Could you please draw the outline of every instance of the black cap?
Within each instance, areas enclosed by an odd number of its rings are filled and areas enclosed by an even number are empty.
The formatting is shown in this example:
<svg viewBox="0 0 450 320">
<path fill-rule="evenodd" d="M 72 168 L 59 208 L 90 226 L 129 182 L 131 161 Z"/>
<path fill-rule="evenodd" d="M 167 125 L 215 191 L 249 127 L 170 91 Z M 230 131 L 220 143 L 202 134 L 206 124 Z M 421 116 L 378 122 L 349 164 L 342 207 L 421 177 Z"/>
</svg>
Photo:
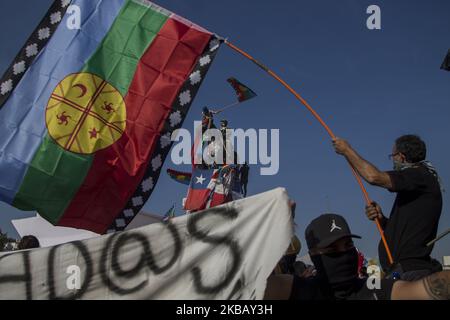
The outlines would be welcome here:
<svg viewBox="0 0 450 320">
<path fill-rule="evenodd" d="M 305 231 L 305 238 L 309 249 L 316 248 L 324 248 L 328 246 L 334 242 L 342 238 L 346 237 L 361 238 L 360 236 L 352 234 L 348 225 L 345 219 L 341 215 L 335 214 L 323 214 L 318 217 L 311 222 L 307 227 Z"/>
</svg>

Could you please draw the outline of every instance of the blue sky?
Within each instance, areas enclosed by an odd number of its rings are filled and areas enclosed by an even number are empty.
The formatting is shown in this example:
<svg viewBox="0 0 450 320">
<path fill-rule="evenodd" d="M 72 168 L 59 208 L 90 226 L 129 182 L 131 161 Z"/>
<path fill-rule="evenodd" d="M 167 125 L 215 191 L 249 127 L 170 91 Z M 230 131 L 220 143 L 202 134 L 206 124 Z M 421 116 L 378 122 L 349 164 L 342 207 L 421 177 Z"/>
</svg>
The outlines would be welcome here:
<svg viewBox="0 0 450 320">
<path fill-rule="evenodd" d="M 186 1 L 160 0 L 158 4 L 228 39 L 253 55 L 276 72 L 304 97 L 326 121 L 337 135 L 348 139 L 358 152 L 381 169 L 389 170 L 393 165 L 388 159 L 395 138 L 406 133 L 417 133 L 428 143 L 428 159 L 437 167 L 446 188 L 450 190 L 449 144 L 450 130 L 450 73 L 438 69 L 450 45 L 450 2 L 445 0 L 426 0 L 367 1 L 363 0 L 265 1 L 234 0 L 220 1 L 190 0 Z M 232 75 L 259 93 L 257 97 L 223 114 L 232 128 L 280 128 L 280 171 L 275 176 L 259 176 L 259 165 L 251 166 L 249 192 L 253 195 L 282 185 L 297 202 L 296 230 L 304 245 L 303 235 L 306 225 L 319 214 L 331 211 L 345 215 L 354 233 L 364 236 L 356 245 L 368 256 L 376 256 L 379 237 L 375 225 L 365 218 L 363 197 L 344 159 L 334 153 L 328 135 L 301 104 L 279 84 L 251 63 L 223 45 L 198 95 L 185 122 L 186 129 L 193 130 L 193 121 L 199 119 L 202 105 L 221 106 L 234 102 L 234 93 L 225 80 Z M 30 11 L 30 2 L 9 0 L 1 0 L 0 5 L 0 73 L 4 71 L 42 17 L 52 1 L 46 0 L 34 1 Z M 181 209 L 181 199 L 186 195 L 186 187 L 174 182 L 163 173 L 153 195 L 145 206 L 146 211 L 163 214 L 174 202 L 179 214 Z M 0 227 L 11 235 L 17 236 L 9 220 L 31 216 L 0 202 Z M 379 188 L 367 186 L 370 196 L 381 204 L 385 214 L 389 214 L 395 195 Z M 381 30 L 367 30 L 366 25 L 366 7 L 375 3 L 381 7 Z M 449 190 L 444 196 L 444 206 L 439 228 L 440 233 L 450 227 Z M 438 258 L 450 254 L 450 236 L 437 243 L 433 255 Z M 168 158 L 164 166 L 182 170 L 189 167 L 175 167 Z M 300 255 L 306 253 L 305 244 Z"/>
</svg>

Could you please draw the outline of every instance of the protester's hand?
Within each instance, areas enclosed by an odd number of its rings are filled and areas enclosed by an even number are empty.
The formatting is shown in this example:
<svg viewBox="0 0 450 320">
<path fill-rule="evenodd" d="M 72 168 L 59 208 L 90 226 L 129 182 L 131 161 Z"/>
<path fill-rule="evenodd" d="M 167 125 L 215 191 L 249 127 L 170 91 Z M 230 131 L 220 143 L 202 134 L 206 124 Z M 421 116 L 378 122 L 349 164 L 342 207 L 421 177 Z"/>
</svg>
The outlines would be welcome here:
<svg viewBox="0 0 450 320">
<path fill-rule="evenodd" d="M 365 209 L 367 217 L 371 220 L 375 220 L 377 218 L 381 220 L 384 217 L 380 206 L 375 202 L 372 202 L 371 205 L 366 206 Z"/>
<path fill-rule="evenodd" d="M 300 277 L 305 278 L 307 278 L 312 277 L 316 275 L 316 271 L 314 267 L 312 266 L 310 266 L 304 270 Z"/>
<path fill-rule="evenodd" d="M 343 155 L 345 155 L 347 151 L 352 147 L 350 145 L 346 140 L 336 137 L 332 140 L 333 146 L 335 149 L 336 153 Z"/>
</svg>

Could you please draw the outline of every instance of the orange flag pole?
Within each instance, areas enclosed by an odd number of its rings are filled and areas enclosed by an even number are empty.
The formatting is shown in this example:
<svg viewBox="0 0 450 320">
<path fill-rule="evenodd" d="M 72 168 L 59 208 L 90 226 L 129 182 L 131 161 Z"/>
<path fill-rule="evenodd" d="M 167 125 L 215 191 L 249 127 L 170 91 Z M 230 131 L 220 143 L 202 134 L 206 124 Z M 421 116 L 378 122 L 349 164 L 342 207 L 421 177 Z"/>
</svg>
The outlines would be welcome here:
<svg viewBox="0 0 450 320">
<path fill-rule="evenodd" d="M 247 53 L 226 40 L 224 40 L 224 43 L 234 50 L 250 60 L 254 63 L 259 67 L 265 71 L 279 82 L 288 90 L 306 107 L 325 129 L 331 138 L 336 138 L 334 134 L 328 126 L 318 114 L 308 103 L 305 99 L 304 99 L 282 79 L 278 75 L 255 59 Z M 388 256 L 389 262 L 392 266 L 393 262 L 392 255 L 386 240 L 383 229 L 381 227 L 378 217 L 375 222 Z M 362 191 L 367 205 L 369 205 L 372 203 L 365 187 L 364 186 L 360 177 L 351 164 L 349 163 L 353 174 L 356 179 L 358 184 Z"/>
</svg>

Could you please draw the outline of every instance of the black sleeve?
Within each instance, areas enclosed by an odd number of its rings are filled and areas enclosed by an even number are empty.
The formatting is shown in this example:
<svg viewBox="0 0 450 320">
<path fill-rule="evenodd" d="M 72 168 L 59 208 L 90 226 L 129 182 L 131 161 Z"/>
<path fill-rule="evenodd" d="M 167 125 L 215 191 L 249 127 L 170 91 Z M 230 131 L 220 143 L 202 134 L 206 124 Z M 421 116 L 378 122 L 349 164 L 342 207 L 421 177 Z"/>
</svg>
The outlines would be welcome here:
<svg viewBox="0 0 450 320">
<path fill-rule="evenodd" d="M 421 190 L 426 188 L 426 178 L 421 169 L 417 168 L 409 168 L 399 171 L 389 171 L 386 173 L 390 176 L 392 184 L 392 188 L 388 190 L 392 192 L 410 191 Z"/>
<path fill-rule="evenodd" d="M 299 277 L 296 275 L 294 275 L 293 280 L 290 297 L 289 296 L 289 300 L 307 300 L 304 296 L 304 291 L 305 289 L 303 279 Z"/>
<path fill-rule="evenodd" d="M 326 300 L 327 298 L 326 296 L 322 295 L 319 289 L 317 281 L 311 278 L 307 279 L 299 277 L 294 275 L 291 293 L 289 300 Z"/>
</svg>

